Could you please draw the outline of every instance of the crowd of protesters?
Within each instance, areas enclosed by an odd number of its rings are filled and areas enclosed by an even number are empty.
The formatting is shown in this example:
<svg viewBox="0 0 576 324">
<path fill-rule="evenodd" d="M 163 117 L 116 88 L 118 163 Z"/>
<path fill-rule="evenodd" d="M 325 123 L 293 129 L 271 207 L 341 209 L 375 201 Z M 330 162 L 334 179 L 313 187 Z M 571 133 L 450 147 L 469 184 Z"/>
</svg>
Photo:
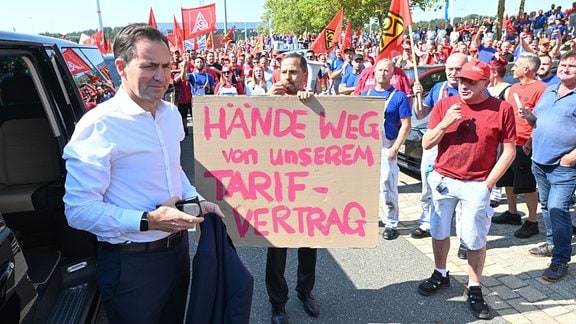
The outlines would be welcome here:
<svg viewBox="0 0 576 324">
<path fill-rule="evenodd" d="M 164 97 L 178 106 L 186 136 L 188 135 L 194 98 L 200 96 L 297 94 L 318 95 L 358 95 L 386 97 L 382 154 L 380 226 L 384 227 L 383 239 L 393 240 L 400 236 L 396 229 L 399 219 L 397 155 L 411 128 L 412 110 L 418 119 L 430 114 L 431 121 L 423 142 L 426 150 L 437 150 L 438 157 L 432 159 L 430 170 L 423 170 L 423 196 L 427 186 L 427 200 L 434 201 L 428 220 L 411 233 L 414 238 L 432 237 L 435 251 L 435 269 L 431 277 L 419 285 L 418 290 L 422 295 L 430 295 L 449 286 L 449 276 L 446 267 L 447 245 L 451 222 L 441 221 L 439 215 L 456 215 L 461 247 L 457 256 L 469 259 L 470 271 L 466 291 L 472 312 L 478 318 L 489 319 L 489 309 L 482 296 L 480 280 L 486 251 L 486 236 L 491 223 L 523 225 L 513 235 L 523 239 L 538 234 L 535 210 L 538 189 L 546 231 L 546 242 L 530 251 L 533 255 L 552 257 L 552 262 L 543 274 L 544 280 L 556 282 L 566 274 L 570 257 L 568 233 L 573 231 L 567 206 L 576 186 L 575 179 L 576 149 L 565 141 L 554 141 L 557 145 L 547 148 L 545 142 L 551 137 L 563 137 L 554 123 L 574 124 L 573 92 L 576 85 L 576 43 L 573 39 L 576 29 L 576 1 L 568 11 L 552 4 L 550 10 L 526 13 L 518 17 L 506 15 L 501 25 L 502 33 L 496 34 L 497 21 L 491 18 L 466 20 L 452 26 L 416 27 L 412 35 L 405 35 L 400 55 L 378 60 L 378 32 L 356 35 L 349 47 L 335 49 L 329 53 L 316 53 L 308 48 L 315 38 L 312 33 L 274 35 L 265 38 L 261 48 L 256 37 L 243 41 L 230 41 L 215 50 L 173 49 L 171 60 L 171 87 Z M 506 212 L 493 218 L 489 204 L 489 191 L 498 184 L 506 188 L 507 198 L 519 194 L 530 195 L 529 217 L 522 223 L 514 202 Z M 404 70 L 430 64 L 444 64 L 447 81 L 434 86 L 422 102 L 423 87 L 417 81 L 412 89 Z M 461 143 L 451 138 L 454 134 L 476 138 L 466 157 L 482 161 L 480 171 L 462 159 L 456 149 Z M 310 290 L 300 297 L 309 316 L 319 316 L 319 307 Z M 462 120 L 463 110 L 473 115 L 486 127 L 491 120 L 502 127 L 496 130 L 468 125 Z M 563 200 L 558 198 L 555 165 L 560 166 L 572 182 L 562 187 Z M 288 89 L 281 81 L 287 79 L 287 66 L 299 72 L 299 89 Z M 447 194 L 450 186 L 471 187 L 472 183 L 478 188 L 459 196 Z M 502 80 L 509 63 L 519 84 L 512 86 Z M 272 322 L 287 323 L 282 305 L 276 305 Z M 573 112 L 556 116 L 548 110 L 550 105 Z M 472 196 L 476 199 L 470 208 L 456 207 Z M 316 83 L 305 83 L 300 77 L 312 73 Z M 532 141 L 532 128 L 537 119 L 541 126 Z M 551 73 L 551 66 L 558 62 L 560 78 Z M 306 62 L 318 62 L 318 69 L 304 68 Z M 518 178 L 533 180 L 520 189 Z M 285 54 L 284 50 L 299 50 L 303 55 Z M 462 165 L 451 165 L 450 157 L 460 161 Z M 445 133 L 454 125 L 460 125 L 451 133 Z M 500 155 L 495 154 L 499 142 L 502 149 Z M 520 153 L 525 165 L 518 166 Z"/>
</svg>

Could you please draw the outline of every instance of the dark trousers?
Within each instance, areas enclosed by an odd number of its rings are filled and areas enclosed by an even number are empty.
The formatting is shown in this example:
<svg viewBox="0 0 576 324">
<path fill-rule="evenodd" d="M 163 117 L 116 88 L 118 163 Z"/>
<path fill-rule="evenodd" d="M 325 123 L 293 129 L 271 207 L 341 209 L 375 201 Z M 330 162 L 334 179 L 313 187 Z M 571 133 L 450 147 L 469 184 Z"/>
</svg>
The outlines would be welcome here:
<svg viewBox="0 0 576 324">
<path fill-rule="evenodd" d="M 188 115 L 192 116 L 191 107 L 191 103 L 184 104 L 182 103 L 178 103 L 178 109 L 181 116 L 183 125 L 186 135 L 188 135 L 188 131 L 187 124 L 188 123 L 187 119 Z"/>
<path fill-rule="evenodd" d="M 171 248 L 149 252 L 141 252 L 133 253 L 113 251 L 100 248 L 97 265 L 96 275 L 107 317 L 109 324 L 122 323 L 182 323 L 184 318 L 190 275 L 189 245 L 187 232 L 185 232 L 179 245 Z"/>
<path fill-rule="evenodd" d="M 284 306 L 288 300 L 288 288 L 286 280 L 284 276 L 285 272 L 287 252 L 287 248 L 268 248 L 266 268 L 266 286 L 270 301 L 273 305 Z M 317 255 L 317 250 L 310 248 L 298 248 L 298 263 L 296 291 L 302 293 L 308 293 L 312 291 L 315 281 L 315 271 Z"/>
</svg>

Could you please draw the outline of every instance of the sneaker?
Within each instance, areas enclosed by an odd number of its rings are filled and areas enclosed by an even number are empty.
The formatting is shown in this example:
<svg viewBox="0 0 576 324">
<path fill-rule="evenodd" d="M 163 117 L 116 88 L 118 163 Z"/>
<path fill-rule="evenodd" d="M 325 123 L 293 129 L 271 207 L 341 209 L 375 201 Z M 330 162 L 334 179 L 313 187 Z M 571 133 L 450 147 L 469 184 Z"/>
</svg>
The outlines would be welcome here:
<svg viewBox="0 0 576 324">
<path fill-rule="evenodd" d="M 480 286 L 473 286 L 465 288 L 465 293 L 467 297 L 467 301 L 469 305 L 471 313 L 476 317 L 480 319 L 490 319 L 490 310 L 482 295 L 482 291 Z"/>
<path fill-rule="evenodd" d="M 568 264 L 566 263 L 556 263 L 552 262 L 549 266 L 544 272 L 542 276 L 543 279 L 550 282 L 555 282 L 559 281 L 562 277 L 566 275 L 568 271 Z"/>
<path fill-rule="evenodd" d="M 383 233 L 383 238 L 387 240 L 393 240 L 397 238 L 398 238 L 399 234 L 396 229 L 395 229 L 391 227 L 386 227 Z"/>
<path fill-rule="evenodd" d="M 441 273 L 435 270 L 430 278 L 423 282 L 418 286 L 418 293 L 425 296 L 430 296 L 434 294 L 439 290 L 446 289 L 450 287 L 450 282 L 449 271 L 446 277 L 443 277 Z"/>
<path fill-rule="evenodd" d="M 514 236 L 518 238 L 529 238 L 539 233 L 538 222 L 532 222 L 528 220 L 525 220 L 521 228 L 514 232 Z"/>
<path fill-rule="evenodd" d="M 500 201 L 498 200 L 492 200 L 491 198 L 490 203 L 490 207 L 495 208 L 499 206 L 500 205 Z"/>
<path fill-rule="evenodd" d="M 499 224 L 521 225 L 522 223 L 520 214 L 515 214 L 508 211 L 506 211 L 500 215 L 492 217 L 492 223 Z"/>
<path fill-rule="evenodd" d="M 536 247 L 529 250 L 530 254 L 535 255 L 533 256 L 551 257 L 552 255 L 553 244 L 544 243 Z"/>
<path fill-rule="evenodd" d="M 467 260 L 467 248 L 465 248 L 461 243 L 460 245 L 457 254 L 458 259 Z"/>
<path fill-rule="evenodd" d="M 429 230 L 424 230 L 419 227 L 418 227 L 411 232 L 411 237 L 416 239 L 427 238 L 425 237 L 430 237 L 431 235 Z"/>
</svg>

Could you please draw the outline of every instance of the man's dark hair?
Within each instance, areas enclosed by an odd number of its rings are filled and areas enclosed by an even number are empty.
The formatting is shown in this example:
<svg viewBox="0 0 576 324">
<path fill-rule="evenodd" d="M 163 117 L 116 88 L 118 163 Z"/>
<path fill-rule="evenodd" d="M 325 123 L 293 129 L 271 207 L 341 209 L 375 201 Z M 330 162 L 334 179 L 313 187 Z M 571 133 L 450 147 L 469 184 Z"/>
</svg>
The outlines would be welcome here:
<svg viewBox="0 0 576 324">
<path fill-rule="evenodd" d="M 307 73 L 308 71 L 307 62 L 304 56 L 303 56 L 296 52 L 290 52 L 286 54 L 285 54 L 283 58 L 283 60 L 287 59 L 288 58 L 296 58 L 299 60 L 299 64 L 303 71 Z"/>
<path fill-rule="evenodd" d="M 167 48 L 169 49 L 168 39 L 161 32 L 147 24 L 141 23 L 136 23 L 125 26 L 119 33 L 114 41 L 113 50 L 115 58 L 123 59 L 127 64 L 135 57 L 136 53 L 135 45 L 138 40 L 143 39 L 154 41 L 161 41 L 166 44 Z"/>
</svg>

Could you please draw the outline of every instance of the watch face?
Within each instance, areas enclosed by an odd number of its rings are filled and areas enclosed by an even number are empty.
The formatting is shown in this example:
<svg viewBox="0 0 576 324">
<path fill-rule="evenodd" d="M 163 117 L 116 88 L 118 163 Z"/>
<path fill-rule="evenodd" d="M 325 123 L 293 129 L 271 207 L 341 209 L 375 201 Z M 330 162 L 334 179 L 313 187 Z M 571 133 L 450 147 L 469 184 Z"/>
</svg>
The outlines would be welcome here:
<svg viewBox="0 0 576 324">
<path fill-rule="evenodd" d="M 200 205 L 195 203 L 186 203 L 188 204 L 183 204 L 182 209 L 182 211 L 192 216 L 198 217 L 201 213 Z"/>
<path fill-rule="evenodd" d="M 140 224 L 140 231 L 148 231 L 149 227 L 148 217 L 148 213 L 144 213 L 141 219 Z"/>
</svg>

